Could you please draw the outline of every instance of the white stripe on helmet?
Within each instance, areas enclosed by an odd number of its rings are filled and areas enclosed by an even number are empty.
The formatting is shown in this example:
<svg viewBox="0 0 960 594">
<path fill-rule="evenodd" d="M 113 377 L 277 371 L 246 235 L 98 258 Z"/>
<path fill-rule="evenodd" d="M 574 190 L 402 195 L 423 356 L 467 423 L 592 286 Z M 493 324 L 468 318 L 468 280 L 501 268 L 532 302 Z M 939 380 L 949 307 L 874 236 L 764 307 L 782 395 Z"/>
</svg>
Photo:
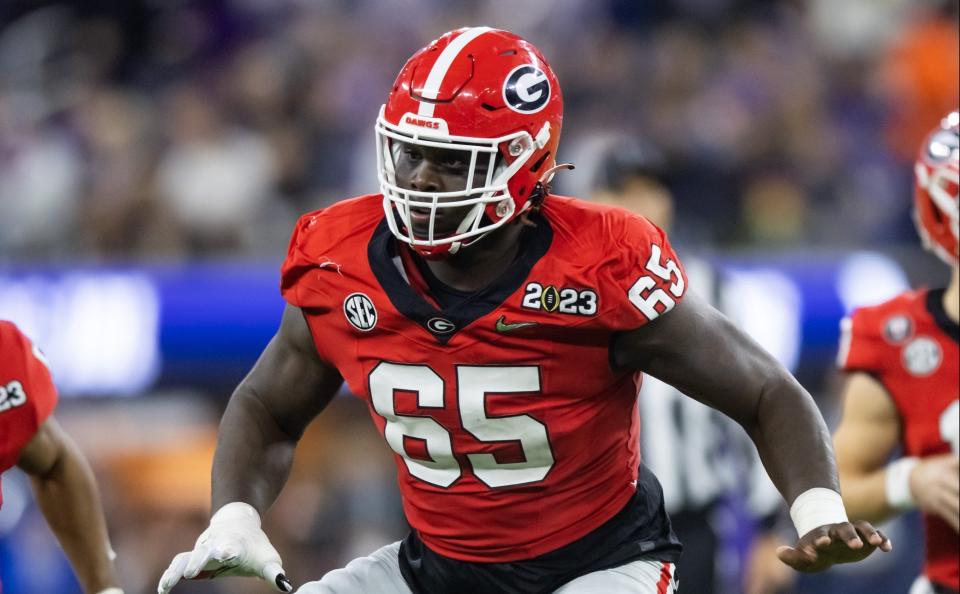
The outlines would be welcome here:
<svg viewBox="0 0 960 594">
<path fill-rule="evenodd" d="M 469 43 L 481 35 L 493 29 L 489 27 L 475 27 L 467 30 L 462 33 L 446 46 L 432 67 L 422 91 L 422 96 L 427 99 L 436 99 L 439 95 L 443 81 L 454 60 Z M 418 110 L 419 116 L 433 117 L 435 104 L 428 101 L 421 101 Z"/>
</svg>

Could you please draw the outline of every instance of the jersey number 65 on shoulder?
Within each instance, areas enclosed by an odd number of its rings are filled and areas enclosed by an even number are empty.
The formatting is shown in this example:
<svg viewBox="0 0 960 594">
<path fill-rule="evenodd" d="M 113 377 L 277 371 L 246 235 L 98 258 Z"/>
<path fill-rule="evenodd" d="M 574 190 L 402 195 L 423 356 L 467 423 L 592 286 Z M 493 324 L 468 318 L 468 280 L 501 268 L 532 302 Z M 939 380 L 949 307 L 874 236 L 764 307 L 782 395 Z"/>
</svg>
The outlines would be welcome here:
<svg viewBox="0 0 960 594">
<path fill-rule="evenodd" d="M 676 302 L 663 288 L 654 288 L 658 284 L 657 280 L 650 275 L 643 275 L 632 285 L 628 292 L 628 298 L 650 321 L 673 309 Z M 651 245 L 650 256 L 646 264 L 646 270 L 664 281 L 672 281 L 669 290 L 672 295 L 677 298 L 681 297 L 685 289 L 685 283 L 678 265 L 671 259 L 667 259 L 665 264 L 661 264 L 662 252 L 661 247 L 655 243 Z M 657 304 L 663 305 L 662 310 L 658 310 Z"/>
</svg>

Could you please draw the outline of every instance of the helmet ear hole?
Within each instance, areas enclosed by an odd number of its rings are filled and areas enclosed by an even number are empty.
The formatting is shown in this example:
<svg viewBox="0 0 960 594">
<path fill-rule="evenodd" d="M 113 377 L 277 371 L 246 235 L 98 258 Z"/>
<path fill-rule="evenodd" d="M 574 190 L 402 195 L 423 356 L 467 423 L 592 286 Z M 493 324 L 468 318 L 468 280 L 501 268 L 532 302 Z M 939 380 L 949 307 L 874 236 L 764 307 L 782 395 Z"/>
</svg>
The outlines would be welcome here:
<svg viewBox="0 0 960 594">
<path fill-rule="evenodd" d="M 551 152 L 547 151 L 531 166 L 530 171 L 534 173 L 538 172 L 546 161 L 551 155 Z"/>
</svg>

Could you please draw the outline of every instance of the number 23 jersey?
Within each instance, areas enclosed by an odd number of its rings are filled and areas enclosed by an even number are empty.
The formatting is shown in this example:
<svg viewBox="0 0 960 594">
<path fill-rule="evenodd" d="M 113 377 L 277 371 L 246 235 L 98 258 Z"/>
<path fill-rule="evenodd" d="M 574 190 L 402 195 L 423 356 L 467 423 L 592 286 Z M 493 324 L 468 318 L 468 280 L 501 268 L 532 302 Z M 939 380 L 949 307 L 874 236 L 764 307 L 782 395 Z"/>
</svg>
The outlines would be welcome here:
<svg viewBox="0 0 960 594">
<path fill-rule="evenodd" d="M 958 341 L 960 327 L 948 317 L 943 307 L 943 289 L 907 292 L 883 304 L 860 309 L 842 323 L 844 332 L 839 359 L 841 367 L 847 371 L 862 371 L 870 374 L 882 384 L 890 396 L 901 418 L 903 450 L 907 456 L 925 457 L 952 452 L 957 456 L 960 442 L 960 381 Z M 931 581 L 960 590 L 960 536 L 940 517 L 925 514 L 927 556 L 925 573 Z"/>
<path fill-rule="evenodd" d="M 611 367 L 609 346 L 616 333 L 637 328 L 672 309 L 686 291 L 686 277 L 664 233 L 640 216 L 570 198 L 551 196 L 524 232 L 518 258 L 489 286 L 444 310 L 412 287 L 397 244 L 387 226 L 379 195 L 351 199 L 302 217 L 294 232 L 281 276 L 284 299 L 303 310 L 320 357 L 338 369 L 352 392 L 367 402 L 372 418 L 396 456 L 405 516 L 429 548 L 446 557 L 472 562 L 506 562 L 536 557 L 579 539 L 614 516 L 635 493 L 639 461 L 638 374 Z"/>
<path fill-rule="evenodd" d="M 57 401 L 57 394 L 49 371 L 42 357 L 30 341 L 13 323 L 0 320 L 0 472 L 4 472 L 16 464 L 24 447 L 33 439 L 40 427 L 52 413 Z M 0 505 L 2 505 L 2 493 L 0 493 Z"/>
</svg>

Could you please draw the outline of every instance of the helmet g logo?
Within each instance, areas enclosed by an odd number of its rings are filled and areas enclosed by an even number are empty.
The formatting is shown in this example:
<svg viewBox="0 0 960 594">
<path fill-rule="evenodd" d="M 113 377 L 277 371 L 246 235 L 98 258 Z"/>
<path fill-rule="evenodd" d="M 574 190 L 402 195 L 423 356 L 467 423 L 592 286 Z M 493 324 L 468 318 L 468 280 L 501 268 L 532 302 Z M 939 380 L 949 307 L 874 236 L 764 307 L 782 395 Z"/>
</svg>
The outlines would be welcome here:
<svg viewBox="0 0 960 594">
<path fill-rule="evenodd" d="M 535 66 L 527 64 L 516 67 L 508 74 L 503 87 L 503 97 L 506 104 L 511 110 L 525 114 L 532 114 L 538 112 L 546 106 L 551 94 L 551 88 L 545 73 Z"/>
</svg>

